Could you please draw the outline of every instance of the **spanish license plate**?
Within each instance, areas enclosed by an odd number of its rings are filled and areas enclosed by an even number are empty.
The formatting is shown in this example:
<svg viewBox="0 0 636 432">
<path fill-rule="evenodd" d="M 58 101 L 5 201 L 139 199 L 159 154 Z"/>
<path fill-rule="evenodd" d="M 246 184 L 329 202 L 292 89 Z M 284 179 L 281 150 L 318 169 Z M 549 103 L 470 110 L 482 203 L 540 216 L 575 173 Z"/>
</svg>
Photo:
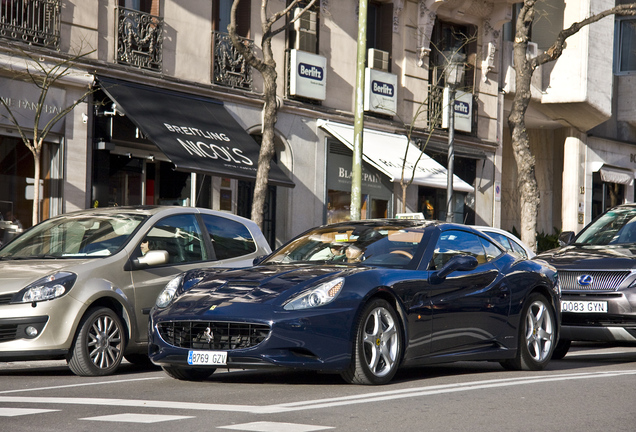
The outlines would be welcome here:
<svg viewBox="0 0 636 432">
<path fill-rule="evenodd" d="M 561 300 L 561 312 L 580 313 L 608 313 L 608 303 L 605 301 L 575 301 Z"/>
<path fill-rule="evenodd" d="M 227 352 L 217 351 L 189 351 L 188 360 L 188 365 L 203 365 L 222 366 L 226 365 L 227 359 Z"/>
</svg>

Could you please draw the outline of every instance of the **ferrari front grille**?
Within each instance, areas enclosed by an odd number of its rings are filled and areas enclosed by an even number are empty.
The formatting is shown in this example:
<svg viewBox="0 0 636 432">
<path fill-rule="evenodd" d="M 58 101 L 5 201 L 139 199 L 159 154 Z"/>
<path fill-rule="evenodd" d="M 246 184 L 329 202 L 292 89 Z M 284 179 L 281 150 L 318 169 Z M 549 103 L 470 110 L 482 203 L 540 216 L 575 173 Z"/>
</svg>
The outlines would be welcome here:
<svg viewBox="0 0 636 432">
<path fill-rule="evenodd" d="M 229 350 L 250 348 L 256 346 L 268 337 L 270 330 L 270 326 L 262 324 L 227 322 L 189 321 L 160 322 L 157 326 L 160 336 L 166 343 L 179 348 L 206 350 Z"/>
</svg>

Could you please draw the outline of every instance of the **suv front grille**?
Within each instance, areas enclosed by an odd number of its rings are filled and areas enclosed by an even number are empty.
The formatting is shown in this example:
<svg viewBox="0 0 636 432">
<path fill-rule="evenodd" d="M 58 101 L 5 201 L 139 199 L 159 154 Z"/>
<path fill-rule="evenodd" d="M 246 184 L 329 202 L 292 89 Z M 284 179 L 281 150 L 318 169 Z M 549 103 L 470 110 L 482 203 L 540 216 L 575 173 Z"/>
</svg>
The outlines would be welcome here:
<svg viewBox="0 0 636 432">
<path fill-rule="evenodd" d="M 631 273 L 630 271 L 571 271 L 559 270 L 558 274 L 562 292 L 572 291 L 581 292 L 587 292 L 591 291 L 596 292 L 603 291 L 610 292 L 617 291 L 623 282 Z M 586 286 L 579 284 L 578 278 L 586 275 L 592 277 L 592 282 Z"/>
<path fill-rule="evenodd" d="M 258 324 L 227 322 L 187 321 L 179 321 L 175 322 L 162 322 L 157 325 L 159 333 L 163 340 L 172 346 L 189 349 L 229 350 L 250 348 L 259 344 L 268 337 L 270 330 L 269 325 Z"/>
</svg>

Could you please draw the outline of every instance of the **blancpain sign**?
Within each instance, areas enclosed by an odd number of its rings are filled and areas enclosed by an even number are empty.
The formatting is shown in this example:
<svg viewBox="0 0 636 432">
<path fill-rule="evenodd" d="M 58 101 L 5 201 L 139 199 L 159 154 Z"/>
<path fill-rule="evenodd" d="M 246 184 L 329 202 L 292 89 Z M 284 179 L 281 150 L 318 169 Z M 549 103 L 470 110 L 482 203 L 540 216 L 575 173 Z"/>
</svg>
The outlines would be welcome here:
<svg viewBox="0 0 636 432">
<path fill-rule="evenodd" d="M 326 70 L 327 62 L 325 57 L 303 51 L 292 49 L 290 55 L 290 94 L 294 96 L 299 96 L 319 100 L 326 100 Z"/>
<path fill-rule="evenodd" d="M 365 89 L 364 110 L 376 113 L 389 115 L 392 116 L 396 115 L 397 107 L 397 75 L 373 69 L 365 68 Z"/>
</svg>

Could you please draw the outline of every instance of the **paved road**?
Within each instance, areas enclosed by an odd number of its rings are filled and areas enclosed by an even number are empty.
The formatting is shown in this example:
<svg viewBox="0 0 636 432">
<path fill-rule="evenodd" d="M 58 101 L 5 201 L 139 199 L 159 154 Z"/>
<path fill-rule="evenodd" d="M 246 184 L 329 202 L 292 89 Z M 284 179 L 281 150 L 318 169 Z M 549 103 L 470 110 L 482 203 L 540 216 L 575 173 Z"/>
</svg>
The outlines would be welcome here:
<svg viewBox="0 0 636 432">
<path fill-rule="evenodd" d="M 348 431 L 553 431 L 557 430 L 588 431 L 635 431 L 636 427 L 636 348 L 576 346 L 564 360 L 551 362 L 547 370 L 539 372 L 506 372 L 496 363 L 470 362 L 400 371 L 392 383 L 378 387 L 347 385 L 338 376 L 309 373 L 248 371 L 217 372 L 209 379 L 201 383 L 182 382 L 169 378 L 160 370 L 142 370 L 127 364 L 119 375 L 99 378 L 83 378 L 72 375 L 63 362 L 0 363 L 0 431 L 137 431 L 256 431 L 297 432 L 331 430 Z"/>
</svg>

